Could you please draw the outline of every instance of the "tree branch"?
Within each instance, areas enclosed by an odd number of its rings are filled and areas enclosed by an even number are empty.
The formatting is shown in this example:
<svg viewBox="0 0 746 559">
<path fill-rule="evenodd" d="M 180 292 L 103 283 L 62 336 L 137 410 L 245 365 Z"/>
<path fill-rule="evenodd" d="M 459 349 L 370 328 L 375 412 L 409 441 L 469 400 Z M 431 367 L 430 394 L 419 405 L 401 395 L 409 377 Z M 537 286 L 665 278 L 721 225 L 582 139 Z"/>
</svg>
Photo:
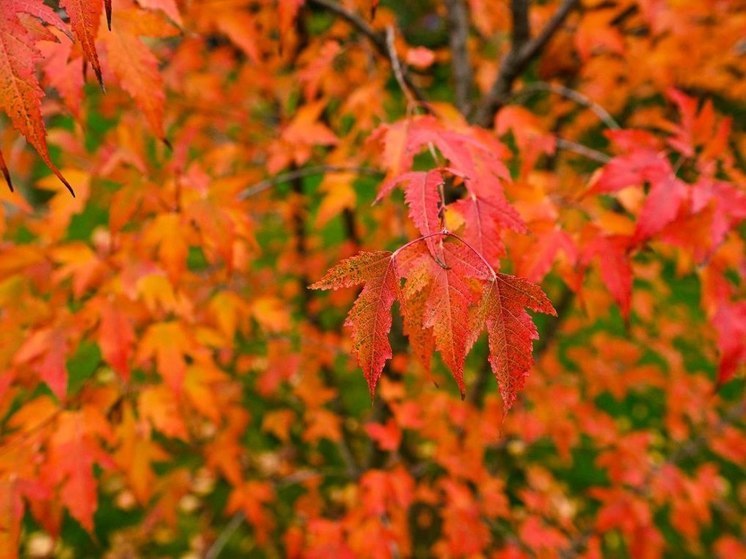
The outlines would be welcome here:
<svg viewBox="0 0 746 559">
<path fill-rule="evenodd" d="M 317 166 L 306 167 L 283 173 L 262 180 L 242 190 L 238 195 L 238 200 L 244 200 L 250 197 L 258 194 L 278 184 L 309 176 L 320 175 L 327 173 L 342 173 L 346 172 L 377 177 L 383 176 L 382 172 L 372 168 L 366 167 L 345 166 L 333 165 L 319 165 Z"/>
<path fill-rule="evenodd" d="M 514 99 L 531 95 L 535 93 L 544 91 L 553 93 L 571 100 L 580 105 L 589 109 L 595 114 L 611 129 L 621 129 L 620 125 L 605 108 L 580 92 L 562 85 L 539 81 L 530 83 L 511 95 Z"/>
<path fill-rule="evenodd" d="M 243 512 L 239 511 L 234 514 L 226 526 L 221 532 L 219 536 L 205 553 L 205 559 L 217 559 L 218 557 L 229 540 L 245 518 Z"/>
<path fill-rule="evenodd" d="M 572 152 L 602 164 L 608 163 L 611 159 L 608 155 L 584 145 L 567 139 L 558 137 L 556 140 L 556 145 L 558 149 Z"/>
<path fill-rule="evenodd" d="M 511 50 L 503 60 L 496 80 L 488 93 L 482 98 L 472 119 L 474 123 L 484 127 L 490 126 L 492 119 L 501 106 L 505 104 L 509 98 L 515 81 L 526 69 L 532 60 L 536 57 L 562 25 L 573 10 L 579 6 L 580 0 L 564 0 L 556 12 L 537 36 L 530 40 L 524 42 L 528 30 L 527 15 L 524 21 L 523 10 L 527 10 L 527 0 L 513 0 L 513 14 L 514 30 Z"/>
<path fill-rule="evenodd" d="M 327 11 L 338 16 L 367 37 L 378 52 L 385 58 L 393 63 L 392 59 L 389 55 L 389 50 L 385 36 L 379 33 L 374 29 L 361 17 L 357 14 L 348 10 L 334 0 L 308 0 L 309 4 L 322 8 Z M 401 69 L 402 79 L 417 101 L 424 105 L 425 110 L 429 112 L 426 96 L 422 90 L 412 81 L 411 77 L 402 64 L 398 57 L 394 56 L 398 65 Z"/>
<path fill-rule="evenodd" d="M 471 109 L 471 99 L 473 79 L 473 72 L 468 47 L 469 25 L 469 15 L 464 0 L 446 0 L 449 29 L 449 39 L 451 54 L 451 64 L 454 83 L 456 105 L 463 115 L 468 115 Z"/>
</svg>

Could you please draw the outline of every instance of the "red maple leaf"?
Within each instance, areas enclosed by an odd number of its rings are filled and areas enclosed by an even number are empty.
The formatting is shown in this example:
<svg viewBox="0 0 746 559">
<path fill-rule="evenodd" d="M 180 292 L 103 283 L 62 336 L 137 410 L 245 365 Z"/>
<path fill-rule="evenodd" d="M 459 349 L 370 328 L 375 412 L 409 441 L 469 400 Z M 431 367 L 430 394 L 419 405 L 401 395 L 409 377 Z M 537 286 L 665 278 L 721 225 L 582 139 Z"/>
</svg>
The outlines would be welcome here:
<svg viewBox="0 0 746 559">
<path fill-rule="evenodd" d="M 354 286 L 363 283 L 364 287 L 349 314 L 345 324 L 350 329 L 354 345 L 353 350 L 363 370 L 372 395 L 386 363 L 392 356 L 392 352 L 388 337 L 392 322 L 390 310 L 395 299 L 396 289 L 396 267 L 392 253 L 384 251 L 364 252 L 343 261 L 330 270 L 322 279 L 310 286 L 313 289 L 335 289 Z"/>
</svg>

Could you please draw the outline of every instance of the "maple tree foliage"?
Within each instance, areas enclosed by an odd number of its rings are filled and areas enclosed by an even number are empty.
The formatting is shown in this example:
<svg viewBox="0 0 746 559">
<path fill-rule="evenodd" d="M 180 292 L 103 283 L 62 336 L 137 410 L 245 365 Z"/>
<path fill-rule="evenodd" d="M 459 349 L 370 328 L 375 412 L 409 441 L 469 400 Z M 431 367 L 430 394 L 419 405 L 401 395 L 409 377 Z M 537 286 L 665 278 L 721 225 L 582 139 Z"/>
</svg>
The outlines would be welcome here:
<svg viewBox="0 0 746 559">
<path fill-rule="evenodd" d="M 0 4 L 0 168 L 7 186 L 0 198 L 0 557 L 431 557 L 746 557 L 746 411 L 743 370 L 746 359 L 746 170 L 744 2 L 610 0 L 380 2 L 373 0 L 3 0 Z"/>
</svg>

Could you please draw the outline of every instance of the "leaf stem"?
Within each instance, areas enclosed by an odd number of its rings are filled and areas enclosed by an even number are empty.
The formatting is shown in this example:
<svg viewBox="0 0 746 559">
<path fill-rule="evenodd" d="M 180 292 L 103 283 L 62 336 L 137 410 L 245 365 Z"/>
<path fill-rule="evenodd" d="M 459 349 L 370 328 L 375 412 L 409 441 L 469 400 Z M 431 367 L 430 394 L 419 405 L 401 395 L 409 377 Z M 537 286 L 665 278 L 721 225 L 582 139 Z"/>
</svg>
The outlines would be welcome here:
<svg viewBox="0 0 746 559">
<path fill-rule="evenodd" d="M 462 243 L 474 253 L 482 262 L 490 273 L 492 282 L 497 279 L 497 273 L 494 269 L 479 251 L 478 251 L 467 241 L 458 235 L 445 229 L 444 230 L 427 234 L 412 240 L 403 245 L 394 251 L 391 257 L 394 260 L 398 255 L 398 254 L 407 248 L 417 243 L 436 236 L 446 237 L 450 237 Z"/>
</svg>

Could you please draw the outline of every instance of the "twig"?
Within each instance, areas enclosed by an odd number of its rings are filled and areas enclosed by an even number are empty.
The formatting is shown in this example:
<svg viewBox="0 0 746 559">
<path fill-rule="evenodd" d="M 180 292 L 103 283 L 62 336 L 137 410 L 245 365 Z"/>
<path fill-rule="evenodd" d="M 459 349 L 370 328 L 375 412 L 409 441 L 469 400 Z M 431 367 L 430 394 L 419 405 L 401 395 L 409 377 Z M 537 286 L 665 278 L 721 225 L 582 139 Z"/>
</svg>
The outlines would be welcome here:
<svg viewBox="0 0 746 559">
<path fill-rule="evenodd" d="M 530 40 L 529 0 L 512 0 L 511 5 L 512 22 L 513 28 L 512 45 L 512 49 L 518 51 Z"/>
<path fill-rule="evenodd" d="M 513 44 L 509 52 L 502 62 L 497 77 L 490 90 L 481 100 L 473 117 L 472 121 L 480 126 L 489 127 L 494 115 L 509 99 L 513 84 L 559 29 L 573 10 L 580 5 L 580 0 L 564 0 L 558 9 L 546 25 L 536 37 L 526 42 L 521 42 L 527 29 L 522 22 L 517 28 L 515 23 L 522 21 L 516 11 L 526 9 L 524 0 L 513 0 L 514 22 L 514 33 Z"/>
<path fill-rule="evenodd" d="M 246 188 L 238 194 L 239 200 L 243 200 L 267 190 L 273 186 L 300 178 L 328 173 L 341 173 L 346 172 L 378 177 L 384 174 L 380 171 L 367 167 L 344 166 L 332 165 L 317 165 L 319 166 L 306 167 L 273 176 L 262 180 Z"/>
<path fill-rule="evenodd" d="M 309 4 L 322 8 L 340 17 L 368 38 L 379 53 L 391 62 L 392 58 L 390 56 L 386 38 L 375 30 L 361 17 L 355 13 L 347 10 L 337 2 L 333 0 L 309 0 Z M 423 105 L 426 112 L 430 112 L 425 94 L 412 80 L 409 74 L 403 67 L 398 57 L 394 56 L 398 64 L 402 71 L 401 74 L 402 79 L 419 103 Z"/>
<path fill-rule="evenodd" d="M 596 114 L 610 129 L 619 129 L 622 127 L 618 123 L 606 109 L 585 95 L 575 90 L 562 85 L 544 82 L 534 82 L 523 87 L 519 91 L 515 92 L 510 96 L 514 99 L 529 96 L 535 93 L 544 91 L 556 94 L 571 100 L 582 106 L 586 107 Z"/>
<path fill-rule="evenodd" d="M 567 151 L 573 152 L 600 163 L 605 164 L 611 161 L 611 157 L 599 151 L 565 138 L 556 138 L 556 144 L 557 148 Z"/>
<path fill-rule="evenodd" d="M 455 92 L 455 102 L 462 114 L 467 115 L 471 109 L 471 99 L 473 79 L 473 72 L 468 47 L 469 25 L 469 14 L 464 0 L 446 0 L 446 4 L 450 34 L 449 39 L 451 54 L 451 63 Z"/>
<path fill-rule="evenodd" d="M 238 528 L 244 519 L 244 514 L 239 511 L 232 516 L 229 522 L 217 538 L 210 547 L 205 554 L 205 559 L 217 559 L 217 558 L 233 534 Z"/>
<path fill-rule="evenodd" d="M 393 26 L 389 25 L 386 29 L 386 43 L 387 51 L 391 66 L 396 80 L 408 101 L 411 106 L 416 106 L 416 99 L 411 89 L 405 79 L 402 66 L 398 57 L 397 56 L 395 46 L 395 31 Z"/>
</svg>

